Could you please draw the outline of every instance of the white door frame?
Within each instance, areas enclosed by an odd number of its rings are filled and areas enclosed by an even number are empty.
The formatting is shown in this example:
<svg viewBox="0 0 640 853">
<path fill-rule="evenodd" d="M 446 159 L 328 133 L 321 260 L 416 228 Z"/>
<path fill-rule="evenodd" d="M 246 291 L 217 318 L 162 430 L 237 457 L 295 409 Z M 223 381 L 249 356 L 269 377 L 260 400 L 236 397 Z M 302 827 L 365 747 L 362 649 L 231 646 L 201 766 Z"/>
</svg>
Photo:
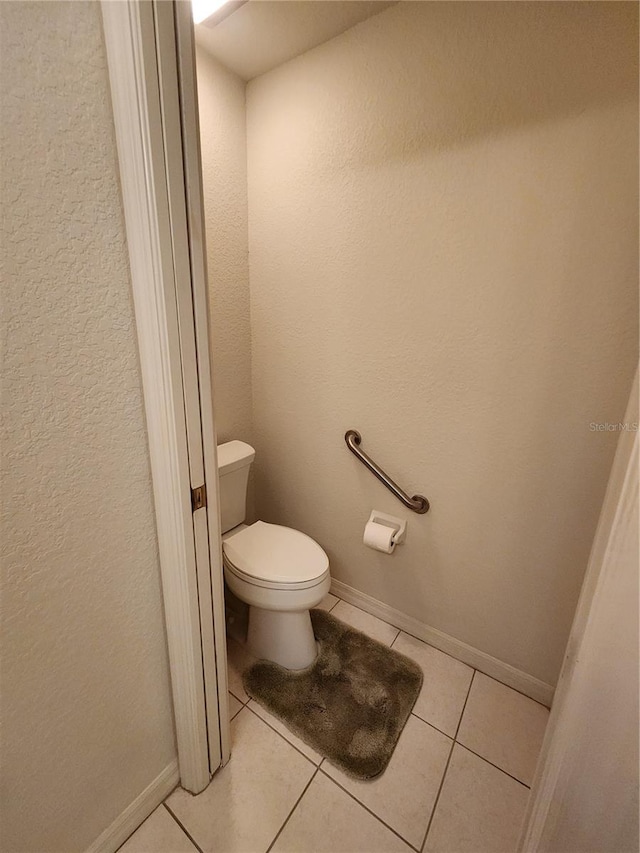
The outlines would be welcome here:
<svg viewBox="0 0 640 853">
<path fill-rule="evenodd" d="M 229 759 L 229 732 L 223 590 L 216 466 L 216 450 L 208 341 L 203 226 L 197 133 L 197 117 L 190 116 L 185 144 L 184 170 L 188 187 L 189 235 L 184 234 L 193 269 L 191 284 L 178 276 L 174 254 L 175 224 L 171 219 L 166 157 L 170 151 L 182 151 L 182 140 L 164 140 L 162 117 L 166 85 L 180 88 L 183 111 L 196 108 L 193 67 L 190 20 L 185 34 L 184 4 L 163 2 L 162 16 L 170 8 L 181 36 L 179 57 L 172 68 L 163 69 L 163 84 L 159 84 L 154 3 L 149 0 L 102 1 L 101 5 L 112 98 L 148 433 L 181 785 L 195 794 L 206 787 L 214 770 Z M 192 508 L 190 468 L 185 388 L 194 381 L 200 386 L 200 420 L 208 492 L 207 523 L 198 530 Z M 184 287 L 193 287 L 197 363 L 183 364 L 178 303 L 184 296 Z M 211 543 L 208 583 L 199 582 L 196 560 L 196 538 L 208 535 Z M 216 671 L 207 673 L 217 688 L 213 693 L 205 682 L 204 666 L 214 660 Z M 209 738 L 216 737 L 220 748 L 210 764 Z"/>
<path fill-rule="evenodd" d="M 200 408 L 204 471 L 209 494 L 208 519 L 209 581 L 214 640 L 219 721 L 218 725 L 222 766 L 229 761 L 231 749 L 228 692 L 227 658 L 224 601 L 224 584 L 217 453 L 217 437 L 214 418 L 213 391 L 214 386 L 211 361 L 208 284 L 204 204 L 202 178 L 199 118 L 197 94 L 195 49 L 191 2 L 174 1 L 177 49 L 176 64 L 180 94 L 184 174 L 189 235 L 193 303 L 200 395 Z M 208 598 L 201 595 L 201 611 Z"/>
</svg>

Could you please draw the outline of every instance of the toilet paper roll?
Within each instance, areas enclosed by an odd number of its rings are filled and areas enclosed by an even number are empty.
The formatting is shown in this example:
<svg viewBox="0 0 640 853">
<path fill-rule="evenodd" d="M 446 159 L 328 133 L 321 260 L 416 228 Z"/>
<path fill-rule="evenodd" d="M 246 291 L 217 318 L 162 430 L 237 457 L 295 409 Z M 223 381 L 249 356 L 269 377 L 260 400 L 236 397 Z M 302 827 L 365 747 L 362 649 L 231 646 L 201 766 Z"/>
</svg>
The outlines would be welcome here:
<svg viewBox="0 0 640 853">
<path fill-rule="evenodd" d="M 395 548 L 396 543 L 392 541 L 394 535 L 396 530 L 388 526 L 373 521 L 369 521 L 365 527 L 363 539 L 364 544 L 369 547 L 387 554 L 392 553 Z"/>
</svg>

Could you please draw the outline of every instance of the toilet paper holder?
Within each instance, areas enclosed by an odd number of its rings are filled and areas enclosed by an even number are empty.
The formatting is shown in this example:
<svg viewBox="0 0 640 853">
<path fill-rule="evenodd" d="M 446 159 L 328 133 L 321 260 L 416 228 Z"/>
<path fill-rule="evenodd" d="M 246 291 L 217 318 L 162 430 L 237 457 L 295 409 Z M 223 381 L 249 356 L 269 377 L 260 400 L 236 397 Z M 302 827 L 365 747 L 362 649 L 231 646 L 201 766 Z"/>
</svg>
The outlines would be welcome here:
<svg viewBox="0 0 640 853">
<path fill-rule="evenodd" d="M 373 522 L 390 528 L 395 531 L 391 538 L 391 543 L 395 546 L 404 542 L 406 535 L 407 521 L 373 509 L 367 523 Z"/>
</svg>

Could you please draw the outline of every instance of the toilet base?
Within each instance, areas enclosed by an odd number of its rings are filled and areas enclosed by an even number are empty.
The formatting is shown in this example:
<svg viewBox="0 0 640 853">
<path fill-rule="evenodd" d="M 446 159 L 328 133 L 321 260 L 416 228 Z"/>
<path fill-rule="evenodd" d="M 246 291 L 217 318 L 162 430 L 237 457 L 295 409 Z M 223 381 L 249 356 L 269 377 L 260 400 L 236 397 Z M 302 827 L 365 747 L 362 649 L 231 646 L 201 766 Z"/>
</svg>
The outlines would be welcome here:
<svg viewBox="0 0 640 853">
<path fill-rule="evenodd" d="M 315 661 L 318 652 L 311 622 L 309 610 L 297 611 L 279 611 L 263 609 L 252 605 L 249 611 L 249 622 L 247 640 L 247 645 L 252 654 L 262 659 L 270 660 L 290 670 L 299 670 L 307 668 Z"/>
</svg>

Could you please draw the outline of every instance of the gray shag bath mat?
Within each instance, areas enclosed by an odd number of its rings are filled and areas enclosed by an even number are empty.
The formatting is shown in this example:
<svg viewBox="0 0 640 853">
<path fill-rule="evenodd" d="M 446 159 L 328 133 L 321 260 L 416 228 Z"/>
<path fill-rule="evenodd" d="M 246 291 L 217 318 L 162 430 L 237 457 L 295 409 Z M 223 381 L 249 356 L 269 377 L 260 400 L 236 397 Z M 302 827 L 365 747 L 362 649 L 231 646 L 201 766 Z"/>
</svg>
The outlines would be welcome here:
<svg viewBox="0 0 640 853">
<path fill-rule="evenodd" d="M 290 671 L 270 661 L 259 660 L 245 671 L 242 679 L 247 693 L 285 723 L 291 731 L 349 775 L 358 779 L 372 779 L 384 771 L 422 686 L 423 673 L 415 662 L 349 626 L 322 610 L 311 610 L 314 633 L 319 645 L 319 653 L 315 662 L 306 670 Z"/>
</svg>

